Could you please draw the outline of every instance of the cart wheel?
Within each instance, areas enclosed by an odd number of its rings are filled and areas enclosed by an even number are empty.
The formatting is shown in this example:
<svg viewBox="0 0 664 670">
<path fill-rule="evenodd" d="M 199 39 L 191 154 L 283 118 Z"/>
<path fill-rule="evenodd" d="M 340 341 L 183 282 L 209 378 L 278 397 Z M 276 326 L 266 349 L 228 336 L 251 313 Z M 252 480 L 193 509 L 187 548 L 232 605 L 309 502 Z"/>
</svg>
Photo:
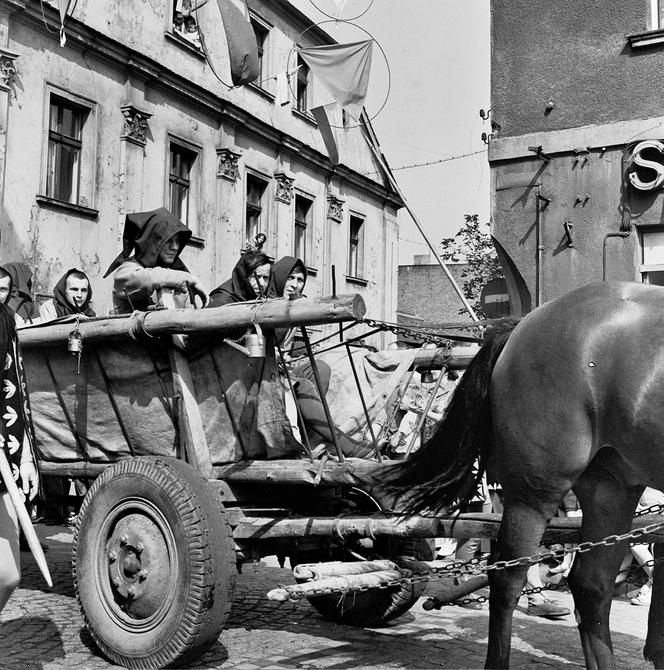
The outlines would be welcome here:
<svg viewBox="0 0 664 670">
<path fill-rule="evenodd" d="M 350 593 L 342 597 L 337 593 L 309 598 L 309 602 L 321 615 L 330 620 L 348 625 L 368 627 L 378 627 L 405 613 L 415 604 L 426 588 L 426 582 L 417 583 L 382 589 L 370 589 L 366 591 Z M 434 558 L 433 542 L 423 538 L 403 539 L 389 538 L 374 541 L 370 554 L 370 558 L 394 558 L 405 556 L 418 560 L 426 561 Z M 322 549 L 318 551 L 310 549 L 293 553 L 290 557 L 291 567 L 299 564 L 338 560 L 345 561 L 358 560 L 349 550 L 355 550 L 362 555 L 367 556 L 367 546 L 356 547 L 352 546 Z M 350 507 L 354 513 L 372 513 L 381 509 L 379 504 L 366 493 L 358 489 L 347 491 L 342 505 Z M 341 510 L 337 507 L 333 511 L 337 514 L 350 510 Z"/>
<path fill-rule="evenodd" d="M 129 668 L 162 668 L 168 665 L 185 663 L 198 657 L 216 641 L 230 611 L 236 572 L 233 540 L 219 496 L 191 466 L 181 461 L 151 457 L 139 457 L 120 461 L 106 469 L 95 481 L 84 499 L 74 533 L 73 554 L 73 575 L 76 592 L 86 625 L 97 646 L 111 661 Z"/>
</svg>

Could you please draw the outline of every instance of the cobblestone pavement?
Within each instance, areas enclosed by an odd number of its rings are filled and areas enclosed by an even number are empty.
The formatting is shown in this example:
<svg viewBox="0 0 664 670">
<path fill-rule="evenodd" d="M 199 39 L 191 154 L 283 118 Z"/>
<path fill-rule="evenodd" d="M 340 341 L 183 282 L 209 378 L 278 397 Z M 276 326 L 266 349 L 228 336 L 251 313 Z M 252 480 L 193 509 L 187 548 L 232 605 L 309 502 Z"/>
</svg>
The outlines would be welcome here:
<svg viewBox="0 0 664 670">
<path fill-rule="evenodd" d="M 382 629 L 360 629 L 333 624 L 323 619 L 305 602 L 282 605 L 266 601 L 265 594 L 275 584 L 293 582 L 290 570 L 263 564 L 245 566 L 238 580 L 232 611 L 225 630 L 214 647 L 191 668 L 247 670 L 263 668 L 477 668 L 483 665 L 487 639 L 488 611 L 446 607 L 438 611 L 424 612 L 421 601 L 407 613 Z M 0 616 L 0 667 L 10 670 L 99 670 L 116 667 L 99 656 L 84 628 L 74 595 L 70 572 L 71 531 L 62 527 L 38 526 L 38 532 L 49 547 L 47 556 L 54 580 L 54 589 L 47 590 L 30 555 L 23 553 L 24 573 L 22 584 Z M 523 598 L 515 615 L 512 660 L 512 668 L 583 668 L 582 654 L 573 615 L 555 622 L 525 615 L 526 598 Z M 611 626 L 618 667 L 640 670 L 652 667 L 643 660 L 642 649 L 646 630 L 647 608 L 631 606 L 625 599 L 615 599 L 612 613 Z M 570 594 L 561 590 L 554 595 L 560 603 L 572 607 Z"/>
</svg>

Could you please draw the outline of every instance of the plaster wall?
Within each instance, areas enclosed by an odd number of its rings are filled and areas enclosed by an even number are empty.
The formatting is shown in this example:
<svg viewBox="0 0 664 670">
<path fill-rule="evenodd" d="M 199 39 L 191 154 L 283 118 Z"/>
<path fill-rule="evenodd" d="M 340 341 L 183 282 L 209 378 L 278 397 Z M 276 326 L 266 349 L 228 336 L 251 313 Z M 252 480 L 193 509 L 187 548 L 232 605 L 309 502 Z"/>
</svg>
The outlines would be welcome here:
<svg viewBox="0 0 664 670">
<path fill-rule="evenodd" d="M 664 87 L 664 49 L 661 44 L 652 48 L 633 49 L 627 37 L 649 30 L 650 0 L 632 0 L 628 2 L 597 2 L 593 0 L 491 0 L 492 29 L 491 96 L 492 120 L 501 127 L 494 129 L 494 136 L 501 137 L 621 120 L 660 116 Z M 550 100 L 555 106 L 547 112 L 546 106 Z"/>
<path fill-rule="evenodd" d="M 35 290 L 45 297 L 65 270 L 76 265 L 91 277 L 96 312 L 105 314 L 111 307 L 111 280 L 100 277 L 113 258 L 119 253 L 125 213 L 168 205 L 168 142 L 181 142 L 197 151 L 191 199 L 195 212 L 191 228 L 200 241 L 184 250 L 182 259 L 211 289 L 229 276 L 244 240 L 246 174 L 261 174 L 268 180 L 263 213 L 268 253 L 277 258 L 293 252 L 294 198 L 289 204 L 277 199 L 276 172 L 287 172 L 293 179 L 294 190 L 313 198 L 309 296 L 332 291 L 330 265 L 336 265 L 337 293 L 359 292 L 364 296 L 370 316 L 394 320 L 396 307 L 396 270 L 394 249 L 398 239 L 397 201 L 379 180 L 373 187 L 363 175 L 376 169 L 360 130 L 339 131 L 344 169 L 331 170 L 317 126 L 311 119 L 275 104 L 265 93 L 246 87 L 227 92 L 211 74 L 206 64 L 163 34 L 169 30 L 170 14 L 164 14 L 167 2 L 133 2 L 130 20 L 126 18 L 126 3 L 111 1 L 99 12 L 99 4 L 80 0 L 74 17 L 86 21 L 87 28 L 73 21 L 66 48 L 33 16 L 17 10 L 9 19 L 8 8 L 16 9 L 17 0 L 0 0 L 0 17 L 6 26 L 6 48 L 19 54 L 18 74 L 8 95 L 9 105 L 6 145 L 5 192 L 0 240 L 0 259 L 27 261 L 33 270 Z M 93 213 L 41 202 L 38 197 L 44 194 L 49 92 L 54 88 L 85 100 L 92 108 L 85 128 L 93 150 L 92 169 L 81 174 L 82 188 L 90 196 L 82 204 Z M 270 59 L 276 64 L 285 59 L 300 28 L 274 7 L 287 3 L 252 2 L 275 28 L 270 34 Z M 360 281 L 346 279 L 349 215 L 351 209 L 365 218 L 364 271 Z M 124 121 L 120 108 L 127 101 L 150 114 L 145 147 L 121 139 Z M 219 149 L 231 148 L 239 153 L 236 179 L 220 177 Z M 150 76 L 151 61 L 135 70 L 127 59 L 126 48 L 136 49 L 136 58 L 157 59 L 167 76 Z M 330 220 L 328 196 L 334 194 L 343 200 L 341 222 Z M 235 101 L 247 122 L 221 114 L 225 103 Z M 80 46 L 91 38 L 90 28 L 104 36 L 104 49 Z M 358 174 L 348 178 L 348 167 Z"/>
</svg>

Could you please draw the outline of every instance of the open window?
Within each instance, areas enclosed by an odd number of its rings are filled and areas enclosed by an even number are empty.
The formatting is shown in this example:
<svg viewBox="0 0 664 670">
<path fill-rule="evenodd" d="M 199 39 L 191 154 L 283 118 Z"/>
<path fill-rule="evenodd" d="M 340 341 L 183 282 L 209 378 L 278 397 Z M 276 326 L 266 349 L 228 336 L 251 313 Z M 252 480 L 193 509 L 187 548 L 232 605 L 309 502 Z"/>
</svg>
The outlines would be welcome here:
<svg viewBox="0 0 664 670">
<path fill-rule="evenodd" d="M 188 41 L 198 49 L 201 49 L 201 43 L 197 20 L 196 10 L 203 4 L 205 0 L 174 0 L 173 4 L 172 23 L 172 28 L 173 34 Z"/>
</svg>

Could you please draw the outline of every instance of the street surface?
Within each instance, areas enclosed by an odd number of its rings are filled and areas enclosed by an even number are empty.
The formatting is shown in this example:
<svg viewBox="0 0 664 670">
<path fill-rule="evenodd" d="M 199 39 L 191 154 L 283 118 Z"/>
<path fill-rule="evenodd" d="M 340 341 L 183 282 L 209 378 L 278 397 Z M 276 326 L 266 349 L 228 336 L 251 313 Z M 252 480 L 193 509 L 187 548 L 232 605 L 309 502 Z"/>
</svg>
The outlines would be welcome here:
<svg viewBox="0 0 664 670">
<path fill-rule="evenodd" d="M 333 624 L 323 619 L 305 602 L 281 605 L 264 599 L 268 590 L 279 583 L 293 583 L 290 570 L 277 567 L 271 560 L 245 567 L 238 580 L 232 611 L 225 629 L 215 647 L 190 668 L 248 670 L 268 668 L 480 668 L 484 662 L 488 625 L 488 609 L 472 610 L 456 607 L 446 607 L 438 611 L 426 612 L 421 608 L 422 600 L 409 612 L 383 629 L 359 629 Z M 99 670 L 117 667 L 100 657 L 82 626 L 70 574 L 71 530 L 63 527 L 38 525 L 37 531 L 49 548 L 47 556 L 54 581 L 53 590 L 47 589 L 30 554 L 22 553 L 25 577 L 0 617 L 0 668 L 11 670 Z M 526 599 L 522 599 L 515 615 L 512 660 L 512 668 L 583 668 L 583 659 L 573 615 L 556 622 L 525 615 Z M 647 608 L 631 606 L 625 599 L 615 599 L 613 604 L 611 627 L 618 668 L 641 670 L 652 667 L 643 660 L 642 649 L 646 630 Z M 572 598 L 566 590 L 552 594 L 561 604 L 572 607 Z"/>
</svg>

